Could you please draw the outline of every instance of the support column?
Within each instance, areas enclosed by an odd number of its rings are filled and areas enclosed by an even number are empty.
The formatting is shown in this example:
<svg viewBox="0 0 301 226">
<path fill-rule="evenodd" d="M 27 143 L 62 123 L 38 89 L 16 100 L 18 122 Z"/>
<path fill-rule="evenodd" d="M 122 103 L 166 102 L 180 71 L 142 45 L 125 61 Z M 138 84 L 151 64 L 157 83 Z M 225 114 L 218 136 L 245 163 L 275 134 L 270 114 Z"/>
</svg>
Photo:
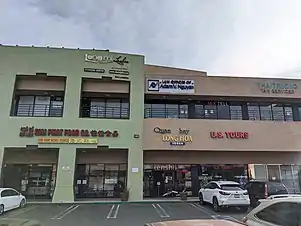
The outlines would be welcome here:
<svg viewBox="0 0 301 226">
<path fill-rule="evenodd" d="M 128 160 L 127 187 L 129 190 L 129 201 L 139 201 L 143 200 L 143 172 L 144 174 L 143 167 L 143 150 L 142 150 L 131 148 L 128 152 Z"/>
<path fill-rule="evenodd" d="M 69 146 L 64 147 L 59 150 L 59 156 L 57 170 L 56 186 L 55 187 L 54 194 L 52 202 L 58 203 L 63 202 L 73 202 L 74 200 L 74 177 L 75 171 L 76 153 L 76 149 L 77 148 L 72 145 L 67 145 Z"/>
</svg>

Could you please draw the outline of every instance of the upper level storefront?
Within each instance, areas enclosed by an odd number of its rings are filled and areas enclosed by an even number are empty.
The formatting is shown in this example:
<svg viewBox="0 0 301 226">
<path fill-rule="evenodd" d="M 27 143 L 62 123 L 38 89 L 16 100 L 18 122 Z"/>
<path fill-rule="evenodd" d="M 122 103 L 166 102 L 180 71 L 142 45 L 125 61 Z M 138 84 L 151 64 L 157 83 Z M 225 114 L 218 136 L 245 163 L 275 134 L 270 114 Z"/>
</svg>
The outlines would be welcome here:
<svg viewBox="0 0 301 226">
<path fill-rule="evenodd" d="M 255 78 L 227 77 L 208 76 L 203 72 L 147 65 L 146 69 L 144 118 L 202 119 L 225 120 L 250 120 L 273 121 L 300 121 L 301 117 L 301 80 L 283 79 Z"/>
<path fill-rule="evenodd" d="M 188 95 L 189 99 L 194 99 L 198 96 L 209 97 L 219 97 L 223 98 L 230 97 L 252 98 L 295 99 L 301 99 L 301 80 L 291 79 L 263 78 L 235 77 L 231 77 L 209 76 L 204 72 L 156 66 L 148 65 L 146 66 L 145 89 L 145 93 L 149 95 L 170 96 L 170 95 L 182 98 Z"/>
<path fill-rule="evenodd" d="M 31 47 L 7 46 L 0 46 L 0 72 L 1 80 L 0 87 L 1 91 L 0 100 L 2 107 L 1 114 L 1 124 L 7 135 L 3 137 L 1 141 L 2 145 L 10 145 L 14 143 L 21 146 L 26 145 L 36 144 L 36 138 L 23 139 L 19 136 L 20 128 L 25 127 L 40 129 L 64 129 L 92 131 L 118 131 L 118 139 L 105 139 L 101 144 L 116 147 L 122 147 L 140 145 L 138 141 L 133 138 L 135 134 L 142 134 L 143 129 L 144 81 L 144 56 L 119 53 L 113 53 L 107 50 L 103 51 L 98 50 Z M 129 129 L 132 129 L 132 133 L 128 133 Z M 99 119 L 102 123 L 96 123 Z"/>
</svg>

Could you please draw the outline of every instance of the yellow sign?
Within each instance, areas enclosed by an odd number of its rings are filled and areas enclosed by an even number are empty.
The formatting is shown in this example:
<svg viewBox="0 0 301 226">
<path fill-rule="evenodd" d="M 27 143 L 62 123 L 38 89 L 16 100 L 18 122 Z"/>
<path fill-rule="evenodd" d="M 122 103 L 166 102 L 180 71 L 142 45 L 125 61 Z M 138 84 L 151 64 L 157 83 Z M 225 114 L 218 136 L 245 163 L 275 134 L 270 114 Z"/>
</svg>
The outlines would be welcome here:
<svg viewBox="0 0 301 226">
<path fill-rule="evenodd" d="M 41 144 L 98 144 L 98 139 L 94 138 L 38 138 L 38 143 Z"/>
<path fill-rule="evenodd" d="M 162 135 L 162 138 L 163 142 L 192 142 L 193 138 L 192 140 L 192 136 L 188 135 Z"/>
</svg>

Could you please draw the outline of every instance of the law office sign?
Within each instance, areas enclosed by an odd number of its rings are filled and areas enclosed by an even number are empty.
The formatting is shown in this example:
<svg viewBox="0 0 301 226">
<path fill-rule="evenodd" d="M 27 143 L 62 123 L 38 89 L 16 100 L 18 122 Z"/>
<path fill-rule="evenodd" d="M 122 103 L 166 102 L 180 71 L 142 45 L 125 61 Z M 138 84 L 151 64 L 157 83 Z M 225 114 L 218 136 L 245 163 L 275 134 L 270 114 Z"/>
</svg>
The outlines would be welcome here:
<svg viewBox="0 0 301 226">
<path fill-rule="evenodd" d="M 148 89 L 146 90 L 153 92 L 165 93 L 178 94 L 191 94 L 195 92 L 195 85 L 194 80 L 188 80 L 170 79 L 147 79 L 147 85 Z"/>
<path fill-rule="evenodd" d="M 293 83 L 258 83 L 258 86 L 260 90 L 264 93 L 280 93 L 293 94 L 298 87 L 297 84 Z"/>
</svg>

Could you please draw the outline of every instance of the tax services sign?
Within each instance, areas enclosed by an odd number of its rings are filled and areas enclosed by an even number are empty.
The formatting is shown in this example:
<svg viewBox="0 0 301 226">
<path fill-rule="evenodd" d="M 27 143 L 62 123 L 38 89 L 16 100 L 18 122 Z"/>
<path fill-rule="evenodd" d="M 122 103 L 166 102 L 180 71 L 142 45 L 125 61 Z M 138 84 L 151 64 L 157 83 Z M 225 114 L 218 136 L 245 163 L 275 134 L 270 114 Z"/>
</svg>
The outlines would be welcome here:
<svg viewBox="0 0 301 226">
<path fill-rule="evenodd" d="M 148 87 L 147 91 L 154 92 L 164 93 L 183 94 L 191 94 L 195 92 L 195 87 L 194 80 L 188 80 L 170 79 L 147 79 L 147 87 Z"/>
</svg>

